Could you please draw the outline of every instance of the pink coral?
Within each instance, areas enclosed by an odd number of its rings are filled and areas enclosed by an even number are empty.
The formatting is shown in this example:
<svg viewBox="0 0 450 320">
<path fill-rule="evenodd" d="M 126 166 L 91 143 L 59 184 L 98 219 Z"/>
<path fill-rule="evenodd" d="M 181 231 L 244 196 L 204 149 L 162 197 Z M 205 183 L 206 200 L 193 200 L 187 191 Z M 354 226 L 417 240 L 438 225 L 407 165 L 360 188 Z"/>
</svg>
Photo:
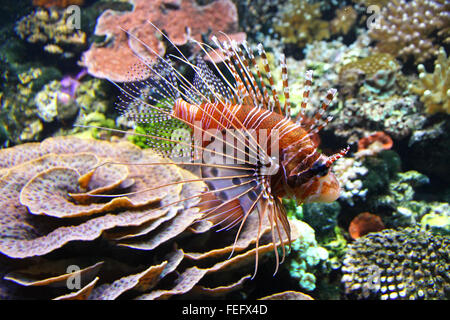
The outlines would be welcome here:
<svg viewBox="0 0 450 320">
<path fill-rule="evenodd" d="M 87 67 L 88 72 L 95 77 L 106 78 L 114 81 L 123 82 L 142 80 L 147 76 L 140 72 L 129 73 L 135 67 L 142 63 L 140 58 L 147 62 L 153 61 L 155 56 L 149 48 L 161 55 L 165 53 L 165 48 L 156 29 L 148 22 L 152 23 L 165 32 L 176 45 L 184 45 L 190 37 L 201 42 L 201 35 L 210 32 L 215 35 L 220 31 L 229 34 L 234 34 L 233 38 L 244 39 L 243 33 L 237 33 L 238 19 L 236 7 L 230 0 L 218 0 L 204 6 L 197 5 L 194 0 L 133 0 L 134 10 L 130 12 L 122 13 L 110 10 L 105 11 L 98 19 L 95 34 L 101 36 L 108 36 L 104 45 L 93 44 L 90 49 L 83 54 L 81 64 Z"/>
</svg>

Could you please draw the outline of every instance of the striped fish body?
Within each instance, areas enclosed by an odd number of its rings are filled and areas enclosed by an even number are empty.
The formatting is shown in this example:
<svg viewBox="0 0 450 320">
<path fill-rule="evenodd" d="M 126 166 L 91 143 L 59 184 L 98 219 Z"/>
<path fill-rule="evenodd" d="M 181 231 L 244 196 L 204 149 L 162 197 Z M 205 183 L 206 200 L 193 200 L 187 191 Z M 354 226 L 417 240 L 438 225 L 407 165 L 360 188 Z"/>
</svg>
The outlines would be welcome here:
<svg viewBox="0 0 450 320">
<path fill-rule="evenodd" d="M 284 259 L 284 245 L 291 242 L 290 227 L 281 198 L 286 197 L 294 198 L 300 203 L 319 201 L 333 201 L 339 197 L 339 184 L 330 169 L 333 163 L 347 152 L 348 148 L 332 156 L 321 155 L 312 139 L 331 119 L 322 117 L 336 92 L 331 88 L 315 116 L 307 118 L 305 113 L 312 81 L 312 71 L 307 72 L 305 78 L 305 89 L 299 115 L 294 120 L 291 116 L 287 70 L 285 56 L 281 57 L 284 106 L 280 103 L 263 46 L 258 44 L 259 54 L 263 61 L 266 76 L 270 87 L 266 85 L 251 48 L 246 43 L 241 47 L 232 41 L 221 43 L 213 37 L 216 49 L 201 43 L 197 43 L 207 56 L 209 50 L 215 50 L 218 56 L 224 57 L 222 70 L 214 62 L 211 70 L 202 57 L 194 65 L 178 50 L 179 60 L 194 71 L 193 81 L 188 80 L 173 67 L 170 62 L 160 57 L 157 63 L 151 65 L 144 63 L 150 70 L 151 77 L 144 84 L 118 86 L 125 94 L 119 105 L 127 118 L 139 123 L 154 123 L 163 132 L 169 132 L 172 128 L 169 120 L 179 121 L 192 128 L 193 134 L 187 142 L 156 135 L 146 135 L 151 139 L 159 139 L 175 149 L 181 145 L 190 148 L 190 160 L 178 162 L 184 166 L 190 166 L 200 172 L 200 178 L 193 181 L 180 181 L 176 183 L 188 183 L 201 180 L 207 185 L 208 191 L 195 195 L 199 200 L 198 206 L 206 219 L 227 230 L 239 225 L 235 238 L 235 244 L 250 214 L 258 215 L 259 224 L 256 247 L 258 247 L 263 221 L 269 221 L 277 266 L 279 261 L 277 246 L 281 244 Z M 210 150 L 214 155 L 221 154 L 226 161 L 216 162 L 216 158 L 202 157 Z M 178 153 L 161 148 L 164 155 L 177 157 Z M 192 142 L 204 154 L 198 158 Z"/>
<path fill-rule="evenodd" d="M 204 131 L 208 131 L 233 129 L 254 130 L 256 141 L 261 141 L 260 134 L 268 137 L 267 153 L 272 154 L 271 145 L 272 130 L 277 130 L 277 144 L 279 159 L 283 168 L 273 176 L 272 191 L 279 197 L 294 196 L 300 199 L 306 199 L 317 192 L 320 187 L 340 190 L 336 179 L 331 178 L 325 186 L 317 183 L 310 183 L 311 186 L 317 184 L 317 187 L 307 190 L 300 189 L 295 192 L 296 188 L 314 178 L 314 172 L 308 171 L 320 157 L 315 144 L 310 138 L 307 131 L 303 129 L 301 125 L 275 112 L 257 108 L 251 105 L 212 103 L 204 103 L 200 105 L 188 103 L 179 98 L 174 104 L 173 115 L 187 121 L 193 130 L 195 123 L 199 123 Z M 202 139 L 202 146 L 207 147 L 210 143 L 210 139 Z M 287 183 L 281 183 L 282 179 L 287 179 Z"/>
</svg>

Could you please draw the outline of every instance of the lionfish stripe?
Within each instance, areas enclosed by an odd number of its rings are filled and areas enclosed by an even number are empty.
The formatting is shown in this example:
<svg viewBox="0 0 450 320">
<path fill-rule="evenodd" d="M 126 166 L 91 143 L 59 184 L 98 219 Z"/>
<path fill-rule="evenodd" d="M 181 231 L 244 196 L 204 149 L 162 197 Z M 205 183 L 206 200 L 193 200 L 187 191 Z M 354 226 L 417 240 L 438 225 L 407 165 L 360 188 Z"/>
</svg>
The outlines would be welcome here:
<svg viewBox="0 0 450 320">
<path fill-rule="evenodd" d="M 320 108 L 316 114 L 315 114 L 313 123 L 308 130 L 309 131 L 316 129 L 319 121 L 322 117 L 325 112 L 336 94 L 337 90 L 333 88 L 333 89 L 328 90 L 327 94 L 323 103 L 322 102 L 321 110 Z M 316 131 L 318 131 L 326 125 L 326 122 L 322 127 Z"/>
<path fill-rule="evenodd" d="M 303 123 L 304 122 L 305 112 L 309 99 L 310 89 L 311 89 L 313 74 L 313 72 L 314 71 L 310 70 L 306 72 L 305 76 L 305 80 L 303 96 L 303 101 L 302 101 L 300 110 L 296 118 L 295 117 L 295 121 L 299 123 Z"/>
<path fill-rule="evenodd" d="M 272 93 L 272 97 L 275 103 L 275 107 L 277 108 L 277 113 L 282 114 L 281 108 L 279 100 L 278 95 L 274 86 L 274 81 L 271 74 L 270 68 L 265 51 L 261 43 L 257 46 L 259 53 L 259 54 L 263 60 L 263 64 L 270 84 Z M 269 109 L 273 110 L 271 107 Z"/>
<path fill-rule="evenodd" d="M 284 54 L 282 54 L 280 59 L 282 70 L 282 75 L 283 91 L 285 99 L 284 112 L 285 117 L 290 119 L 291 115 L 291 111 L 289 91 L 288 78 L 288 74 L 286 62 L 286 58 Z"/>
</svg>

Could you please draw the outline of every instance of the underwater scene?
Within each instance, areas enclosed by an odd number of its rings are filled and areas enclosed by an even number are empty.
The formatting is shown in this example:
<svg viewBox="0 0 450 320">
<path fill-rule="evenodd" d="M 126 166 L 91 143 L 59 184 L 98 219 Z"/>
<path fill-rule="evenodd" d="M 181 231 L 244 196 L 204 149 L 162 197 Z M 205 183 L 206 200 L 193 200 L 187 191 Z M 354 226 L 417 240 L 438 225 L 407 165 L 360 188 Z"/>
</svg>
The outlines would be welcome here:
<svg viewBox="0 0 450 320">
<path fill-rule="evenodd" d="M 21 1 L 2 0 L 0 20 L 0 299 L 19 300 L 362 300 L 449 300 L 450 294 L 450 2 L 445 0 L 31 0 Z"/>
</svg>

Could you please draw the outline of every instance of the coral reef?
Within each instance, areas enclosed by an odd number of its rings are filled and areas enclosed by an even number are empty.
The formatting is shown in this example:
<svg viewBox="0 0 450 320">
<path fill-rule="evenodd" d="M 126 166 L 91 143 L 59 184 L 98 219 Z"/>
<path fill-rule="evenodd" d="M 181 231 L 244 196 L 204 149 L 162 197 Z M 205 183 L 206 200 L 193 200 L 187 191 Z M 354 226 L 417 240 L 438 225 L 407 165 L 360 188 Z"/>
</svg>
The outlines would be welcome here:
<svg viewBox="0 0 450 320">
<path fill-rule="evenodd" d="M 430 228 L 433 233 L 439 233 L 443 235 L 450 236 L 450 205 L 447 203 L 439 203 L 433 210 L 429 210 L 433 213 L 424 214 L 421 220 L 420 224 L 425 227 Z"/>
<path fill-rule="evenodd" d="M 362 177 L 367 174 L 368 170 L 361 161 L 355 158 L 347 157 L 337 161 L 333 167 L 333 170 L 341 186 L 341 194 L 339 200 L 342 201 L 347 202 L 350 206 L 354 206 L 355 199 L 365 200 L 368 190 L 363 186 Z"/>
<path fill-rule="evenodd" d="M 41 143 L 25 144 L 0 151 L 0 184 L 3 191 L 0 197 L 3 212 L 0 218 L 0 251 L 3 255 L 0 285 L 0 294 L 5 298 L 33 297 L 37 291 L 25 290 L 30 286 L 39 288 L 40 297 L 66 299 L 73 297 L 96 299 L 113 299 L 125 296 L 140 299 L 167 299 L 175 295 L 216 297 L 239 288 L 252 272 L 255 252 L 259 250 L 260 256 L 272 250 L 269 221 L 263 221 L 263 238 L 257 250 L 254 245 L 258 231 L 257 215 L 250 216 L 236 244 L 234 257 L 227 259 L 233 247 L 234 233 L 209 232 L 213 224 L 207 221 L 193 222 L 202 215 L 196 205 L 199 201 L 188 197 L 203 190 L 206 186 L 200 182 L 173 184 L 157 189 L 151 188 L 158 184 L 194 178 L 193 174 L 174 165 L 136 165 L 154 162 L 166 162 L 149 149 L 144 151 L 127 142 L 114 143 L 70 137 L 48 138 Z M 300 237 L 304 226 L 296 221 L 291 221 L 292 241 Z M 67 286 L 67 279 L 76 276 L 81 279 L 78 288 Z M 24 267 L 19 261 L 31 257 L 36 257 Z M 104 201 L 97 201 L 98 194 L 110 194 Z M 223 283 L 231 283 L 226 291 Z M 164 286 L 155 287 L 164 279 Z M 50 254 L 57 251 L 57 256 Z"/>
<path fill-rule="evenodd" d="M 297 46 L 302 47 L 315 40 L 320 40 L 329 38 L 330 34 L 329 27 L 329 22 L 321 19 L 320 3 L 311 3 L 306 0 L 290 0 L 280 7 L 277 14 L 273 20 L 274 30 L 279 33 L 283 42 L 296 44 Z"/>
<path fill-rule="evenodd" d="M 350 98 L 329 113 L 334 115 L 334 120 L 329 124 L 325 130 L 331 131 L 338 136 L 346 138 L 349 144 L 357 141 L 371 132 L 378 131 L 383 131 L 394 139 L 403 139 L 409 137 L 414 131 L 424 127 L 427 116 L 419 112 L 420 108 L 420 104 L 418 100 L 415 96 L 407 96 L 401 97 L 395 95 L 385 99 L 362 101 L 356 98 Z"/>
<path fill-rule="evenodd" d="M 372 155 L 377 153 L 383 150 L 387 150 L 391 149 L 393 145 L 393 141 L 391 137 L 383 132 L 382 131 L 378 131 L 360 139 L 358 142 L 358 149 L 357 156 L 360 157 L 364 155 Z"/>
<path fill-rule="evenodd" d="M 418 94 L 425 107 L 425 111 L 430 114 L 433 114 L 437 112 L 442 112 L 450 114 L 450 57 L 447 57 L 445 50 L 441 46 L 437 58 L 434 63 L 434 73 L 426 73 L 424 65 L 420 64 L 418 67 L 419 79 L 416 83 L 410 85 L 410 89 L 413 93 Z"/>
<path fill-rule="evenodd" d="M 406 228 L 398 230 L 388 229 L 376 233 L 372 233 L 358 239 L 350 245 L 344 261 L 342 282 L 345 286 L 345 291 L 348 296 L 364 299 L 372 298 L 387 299 L 445 299 L 450 293 L 450 238 L 433 235 L 428 231 L 424 231 L 417 228 Z"/>
<path fill-rule="evenodd" d="M 191 38 L 202 41 L 202 34 L 218 34 L 219 30 L 226 33 L 240 42 L 245 36 L 241 33 L 237 33 L 237 24 L 238 20 L 236 8 L 230 0 L 218 0 L 204 6 L 197 5 L 194 0 L 190 0 L 169 2 L 160 0 L 156 1 L 135 0 L 133 11 L 123 13 L 107 10 L 98 19 L 94 35 L 106 37 L 104 43 L 94 43 L 88 51 L 84 52 L 82 59 L 82 63 L 91 75 L 120 82 L 142 80 L 148 77 L 148 73 L 139 72 L 139 65 L 143 64 L 139 58 L 144 59 L 147 63 L 155 60 L 155 53 L 147 48 L 152 48 L 158 55 L 164 55 L 165 47 L 156 30 L 148 21 L 150 21 L 166 33 L 175 45 L 183 45 Z"/>
<path fill-rule="evenodd" d="M 384 229 L 384 225 L 380 217 L 374 214 L 367 212 L 363 212 L 355 217 L 351 222 L 349 228 L 349 233 L 352 239 L 357 239 L 371 232 L 375 232 L 380 231 Z"/>
<path fill-rule="evenodd" d="M 307 291 L 311 291 L 315 289 L 316 278 L 313 273 L 316 266 L 322 261 L 322 262 L 328 259 L 328 253 L 326 249 L 318 245 L 315 236 L 314 230 L 306 223 L 299 221 L 298 226 L 300 230 L 300 234 L 299 239 L 295 241 L 291 244 L 292 250 L 287 262 L 290 275 L 299 283 L 300 287 Z"/>
<path fill-rule="evenodd" d="M 62 122 L 67 121 L 75 117 L 78 112 L 78 107 L 77 105 L 68 94 L 62 91 L 61 81 L 53 81 L 44 86 L 42 90 L 37 93 L 34 98 L 37 109 L 38 116 L 45 122 L 51 122 L 57 119 Z"/>
<path fill-rule="evenodd" d="M 392 1 L 382 8 L 379 17 L 379 25 L 369 29 L 369 35 L 372 39 L 377 41 L 377 49 L 381 52 L 389 53 L 405 61 L 412 56 L 417 64 L 437 55 L 438 49 L 436 43 L 438 39 L 448 43 L 450 40 L 450 4 L 445 0 L 414 0 L 410 1 L 400 0 L 398 1 Z"/>
<path fill-rule="evenodd" d="M 49 8 L 55 6 L 62 8 L 64 8 L 71 5 L 82 5 L 84 4 L 84 0 L 33 0 L 33 2 L 32 2 L 34 6 L 39 6 Z"/>
<path fill-rule="evenodd" d="M 35 141 L 41 138 L 44 127 L 38 117 L 34 99 L 36 93 L 40 91 L 44 83 L 60 76 L 59 72 L 53 68 L 34 68 L 32 67 L 27 70 L 16 74 L 12 69 L 7 69 L 4 85 L 0 93 L 2 107 L 0 111 L 0 126 L 4 128 L 8 144 L 16 144 L 22 142 Z"/>
<path fill-rule="evenodd" d="M 18 21 L 16 27 L 16 31 L 22 39 L 26 39 L 27 42 L 40 44 L 47 53 L 58 55 L 65 58 L 72 58 L 77 53 L 83 50 L 86 44 L 86 35 L 83 31 L 76 28 L 72 23 L 72 12 L 65 10 L 60 10 L 53 8 L 48 10 L 42 9 L 38 9 Z"/>
<path fill-rule="evenodd" d="M 450 175 L 448 175 L 448 164 L 450 160 L 450 148 L 448 147 L 450 142 L 450 121 L 448 121 L 448 115 L 444 115 L 443 118 L 438 118 L 428 126 L 424 128 L 417 128 L 413 133 L 408 142 L 408 157 L 404 160 L 411 168 L 433 177 L 441 180 L 447 183 L 450 182 Z"/>
<path fill-rule="evenodd" d="M 347 34 L 355 24 L 357 17 L 357 13 L 353 7 L 349 6 L 344 7 L 336 10 L 336 16 L 330 23 L 330 29 L 332 34 Z"/>
<path fill-rule="evenodd" d="M 375 210 L 386 211 L 390 212 L 390 216 L 384 219 L 390 226 L 401 227 L 413 226 L 422 221 L 426 225 L 426 221 L 423 217 L 428 214 L 432 216 L 436 215 L 445 221 L 445 217 L 448 213 L 448 204 L 436 202 L 417 201 L 415 189 L 422 186 L 429 185 L 430 181 L 428 177 L 416 171 L 398 172 L 387 186 L 387 190 L 382 193 L 372 197 L 368 200 L 368 204 Z M 439 226 L 445 229 L 445 225 Z"/>
<path fill-rule="evenodd" d="M 340 93 L 346 95 L 355 96 L 364 91 L 364 90 L 382 95 L 390 95 L 395 88 L 395 84 L 398 75 L 397 73 L 400 67 L 391 54 L 383 53 L 375 53 L 367 57 L 358 59 L 344 65 L 340 70 L 339 77 Z"/>
</svg>

